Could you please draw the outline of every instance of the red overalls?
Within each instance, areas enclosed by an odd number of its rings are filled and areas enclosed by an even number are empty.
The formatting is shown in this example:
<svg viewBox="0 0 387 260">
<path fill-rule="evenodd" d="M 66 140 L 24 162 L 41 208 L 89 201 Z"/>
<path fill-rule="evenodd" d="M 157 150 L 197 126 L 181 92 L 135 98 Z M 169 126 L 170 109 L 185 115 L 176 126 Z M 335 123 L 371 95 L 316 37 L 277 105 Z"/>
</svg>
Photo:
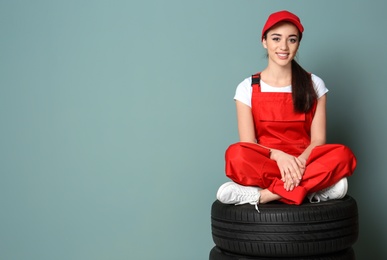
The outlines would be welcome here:
<svg viewBox="0 0 387 260">
<path fill-rule="evenodd" d="M 306 167 L 301 183 L 292 191 L 286 191 L 281 176 L 277 163 L 269 158 L 269 150 L 252 143 L 239 142 L 232 145 L 227 149 L 225 157 L 226 161 L 226 175 L 235 182 L 247 186 L 256 186 L 269 189 L 273 193 L 277 194 L 283 198 L 279 201 L 289 204 L 301 204 L 307 194 L 321 190 L 334 184 L 344 177 L 351 176 L 356 166 L 356 158 L 348 147 L 338 144 L 327 144 L 315 147 L 306 162 Z M 292 93 L 261 92 L 258 74 L 252 76 L 252 112 L 254 120 L 256 136 L 258 143 L 269 148 L 278 149 L 294 156 L 298 156 L 310 145 L 310 128 L 316 108 L 316 103 L 309 113 L 296 113 L 293 108 Z"/>
</svg>

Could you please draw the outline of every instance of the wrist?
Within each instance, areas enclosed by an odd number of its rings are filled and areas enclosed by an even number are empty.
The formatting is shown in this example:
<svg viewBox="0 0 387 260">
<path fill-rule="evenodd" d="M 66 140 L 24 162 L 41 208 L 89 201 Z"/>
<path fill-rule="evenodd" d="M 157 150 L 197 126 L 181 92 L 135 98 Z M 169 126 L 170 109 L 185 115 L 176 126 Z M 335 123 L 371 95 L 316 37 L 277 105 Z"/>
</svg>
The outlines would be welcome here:
<svg viewBox="0 0 387 260">
<path fill-rule="evenodd" d="M 277 155 L 278 150 L 274 149 L 268 149 L 270 150 L 269 153 L 269 158 L 275 161 L 276 161 Z"/>
<path fill-rule="evenodd" d="M 306 164 L 307 158 L 304 158 L 306 157 L 299 155 L 301 156 L 296 157 L 304 164 Z"/>
</svg>

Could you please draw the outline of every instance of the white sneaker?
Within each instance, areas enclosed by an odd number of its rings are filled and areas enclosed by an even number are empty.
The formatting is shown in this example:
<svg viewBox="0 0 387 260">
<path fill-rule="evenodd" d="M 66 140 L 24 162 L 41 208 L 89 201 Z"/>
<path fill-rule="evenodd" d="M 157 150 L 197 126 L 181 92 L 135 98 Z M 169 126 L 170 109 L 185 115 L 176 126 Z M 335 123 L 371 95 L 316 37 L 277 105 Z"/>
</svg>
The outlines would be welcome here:
<svg viewBox="0 0 387 260">
<path fill-rule="evenodd" d="M 217 195 L 217 199 L 221 202 L 225 204 L 229 204 L 240 205 L 248 203 L 254 205 L 256 209 L 259 213 L 258 206 L 260 198 L 260 192 L 261 188 L 257 187 L 247 186 L 243 186 L 233 182 L 227 182 L 222 185 L 218 190 Z"/>
<path fill-rule="evenodd" d="M 347 178 L 342 178 L 340 181 L 333 185 L 327 188 L 317 192 L 308 195 L 309 201 L 312 203 L 319 203 L 320 201 L 324 201 L 338 199 L 342 199 L 346 194 L 348 190 L 348 183 Z"/>
</svg>

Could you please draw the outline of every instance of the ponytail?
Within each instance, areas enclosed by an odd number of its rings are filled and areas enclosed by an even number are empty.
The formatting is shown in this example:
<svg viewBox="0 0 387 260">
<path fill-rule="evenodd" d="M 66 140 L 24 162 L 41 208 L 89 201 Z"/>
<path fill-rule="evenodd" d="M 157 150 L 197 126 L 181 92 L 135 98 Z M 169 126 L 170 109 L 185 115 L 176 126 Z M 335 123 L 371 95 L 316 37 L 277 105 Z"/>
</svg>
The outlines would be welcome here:
<svg viewBox="0 0 387 260">
<path fill-rule="evenodd" d="M 303 113 L 310 111 L 313 107 L 317 99 L 317 95 L 313 85 L 313 83 L 311 78 L 311 74 L 306 71 L 294 60 L 292 60 L 292 96 L 294 107 L 295 112 Z"/>
</svg>

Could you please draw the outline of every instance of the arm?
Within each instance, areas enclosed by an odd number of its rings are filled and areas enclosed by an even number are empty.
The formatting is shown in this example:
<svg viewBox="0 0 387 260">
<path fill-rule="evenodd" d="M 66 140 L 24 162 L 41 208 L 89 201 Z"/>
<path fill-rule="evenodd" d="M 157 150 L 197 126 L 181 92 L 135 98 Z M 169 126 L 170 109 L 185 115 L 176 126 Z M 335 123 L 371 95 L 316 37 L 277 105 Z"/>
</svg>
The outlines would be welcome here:
<svg viewBox="0 0 387 260">
<path fill-rule="evenodd" d="M 242 102 L 237 100 L 236 102 L 237 114 L 238 130 L 240 142 L 244 142 L 253 143 L 257 145 L 263 154 L 269 157 L 272 150 L 269 148 L 259 144 L 257 139 L 256 136 L 254 121 L 251 109 L 252 108 Z"/>
<path fill-rule="evenodd" d="M 251 108 L 247 105 L 237 100 L 236 99 L 237 120 L 238 126 L 238 130 L 240 142 L 246 142 L 257 143 L 257 141 L 255 135 L 255 131 L 253 117 L 251 110 Z"/>
</svg>

